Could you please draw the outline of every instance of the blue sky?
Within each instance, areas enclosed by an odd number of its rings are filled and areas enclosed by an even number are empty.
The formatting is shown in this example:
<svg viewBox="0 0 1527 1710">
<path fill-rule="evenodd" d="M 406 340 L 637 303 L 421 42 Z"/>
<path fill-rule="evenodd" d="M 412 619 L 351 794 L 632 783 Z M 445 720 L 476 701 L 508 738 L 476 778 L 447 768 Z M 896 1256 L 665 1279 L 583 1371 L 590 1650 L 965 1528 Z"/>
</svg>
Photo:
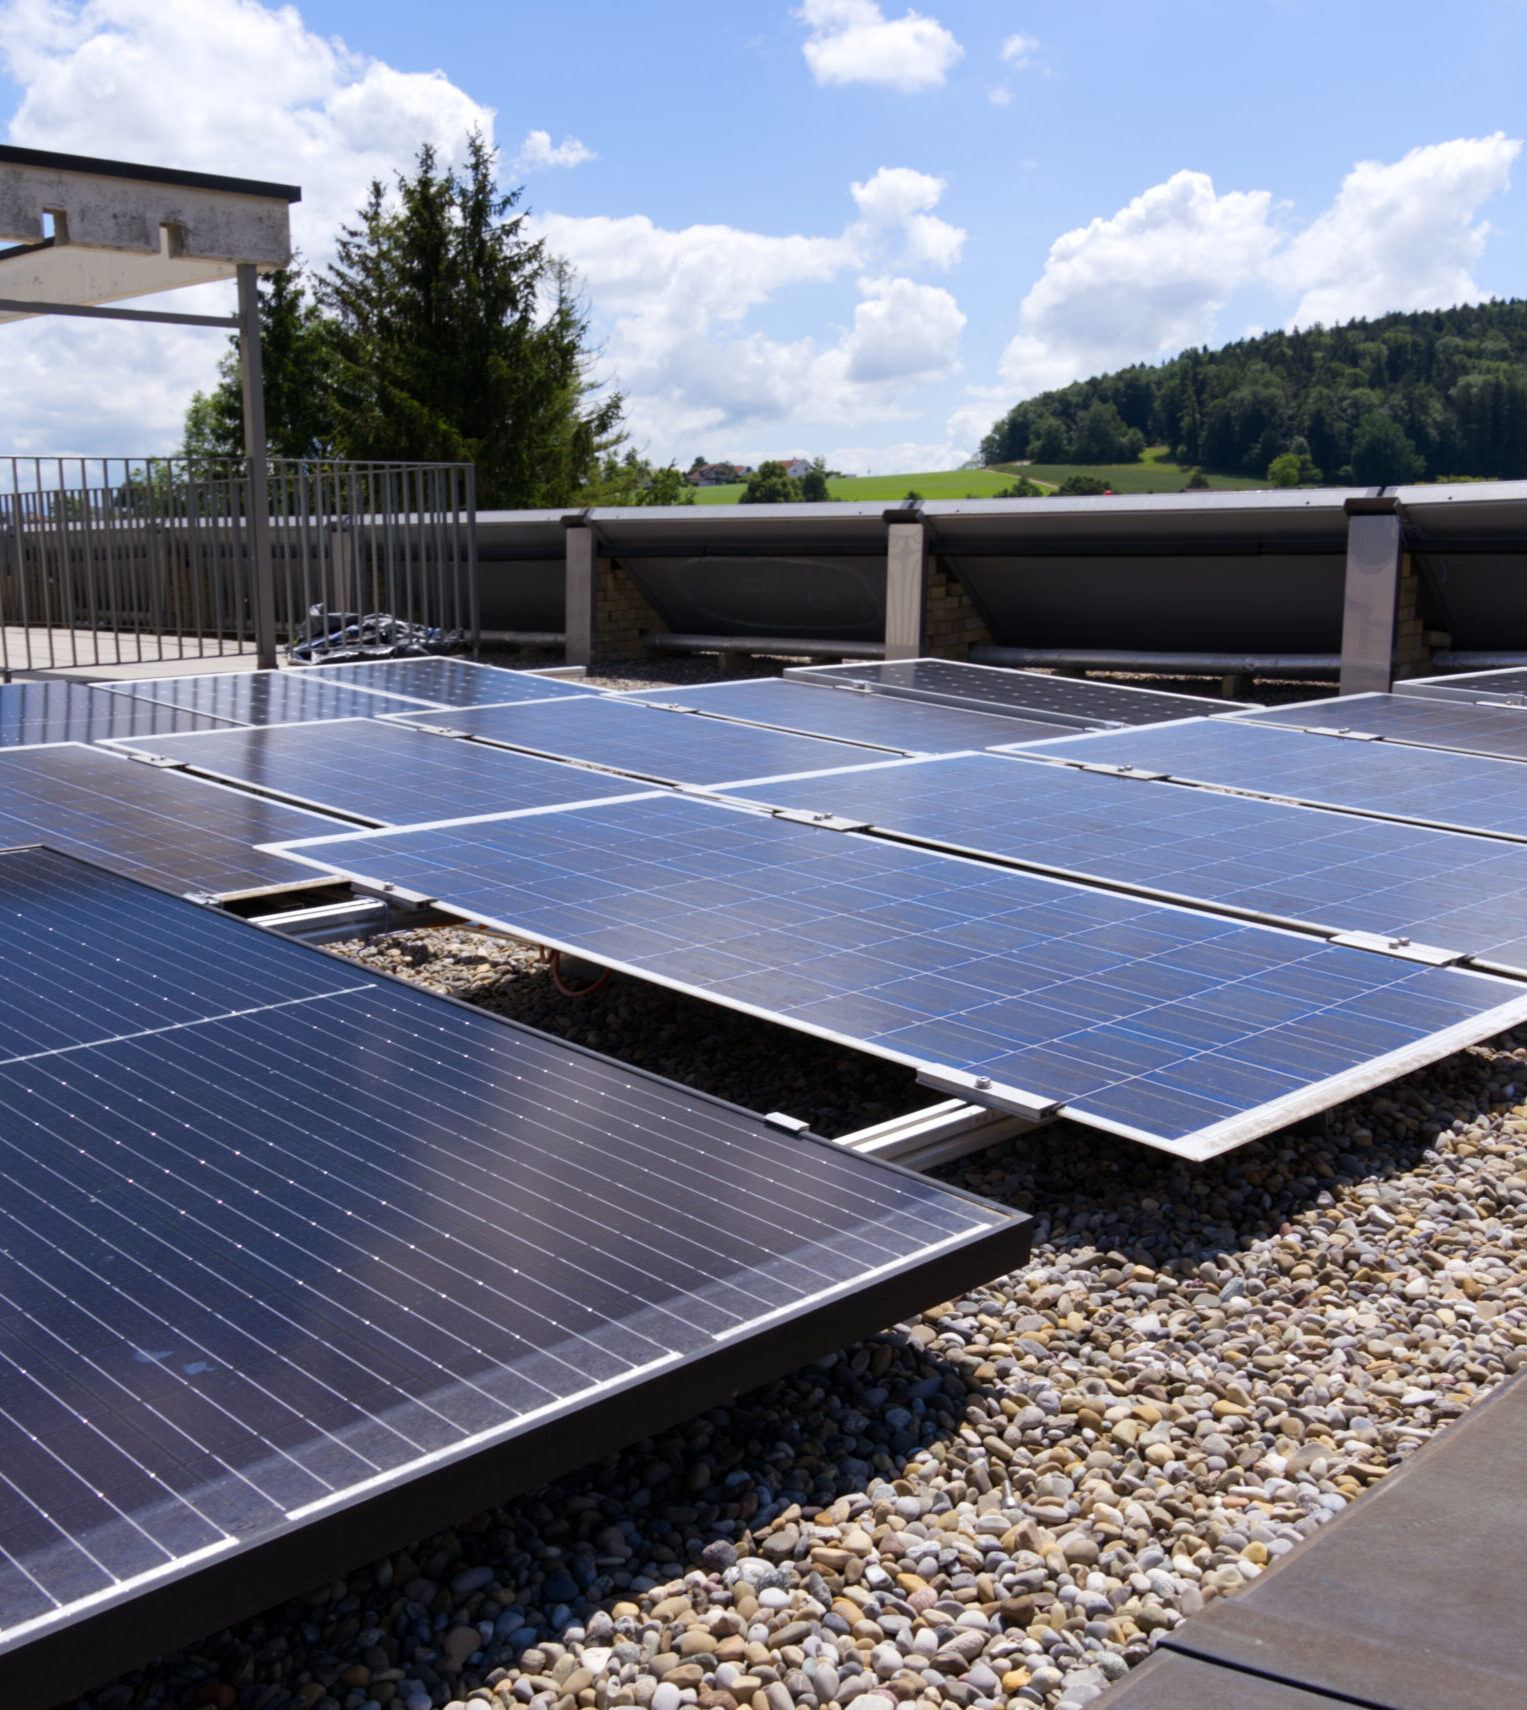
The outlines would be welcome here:
<svg viewBox="0 0 1527 1710">
<path fill-rule="evenodd" d="M 602 372 L 628 394 L 634 442 L 660 460 L 820 453 L 847 470 L 909 470 L 958 464 L 999 411 L 1042 386 L 1272 326 L 1524 293 L 1527 224 L 1518 208 L 1527 17 L 1525 0 L 1465 0 L 1449 9 L 1363 0 L 1180 0 L 1170 7 L 865 0 L 640 5 L 320 0 L 283 8 L 231 0 L 0 0 L 0 120 L 12 142 L 301 182 L 300 243 L 316 262 L 371 176 L 405 164 L 426 136 L 449 152 L 474 121 L 490 129 L 542 232 L 579 270 L 603 350 Z M 6 328 L 0 383 L 8 449 L 122 451 L 173 447 L 189 391 L 214 377 L 218 335 L 31 323 Z"/>
</svg>

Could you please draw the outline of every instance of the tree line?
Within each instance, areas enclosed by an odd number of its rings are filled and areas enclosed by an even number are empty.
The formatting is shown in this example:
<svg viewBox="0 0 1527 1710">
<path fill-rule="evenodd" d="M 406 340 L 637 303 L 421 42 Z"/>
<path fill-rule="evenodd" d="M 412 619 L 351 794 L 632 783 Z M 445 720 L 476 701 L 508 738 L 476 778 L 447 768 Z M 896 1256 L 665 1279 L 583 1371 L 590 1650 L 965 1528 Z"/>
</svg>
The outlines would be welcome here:
<svg viewBox="0 0 1527 1710">
<path fill-rule="evenodd" d="M 1136 461 L 1147 444 L 1166 444 L 1180 465 L 1294 485 L 1311 483 L 1375 485 L 1430 479 L 1527 477 L 1527 301 L 1516 299 L 1438 311 L 1405 313 L 1241 340 L 1217 350 L 1192 349 L 1158 366 L 1137 365 L 1026 399 L 997 421 L 980 445 L 987 466 L 1013 462 L 1103 464 Z"/>
<path fill-rule="evenodd" d="M 461 172 L 442 166 L 433 147 L 422 147 L 411 173 L 398 175 L 391 194 L 378 180 L 352 224 L 341 229 L 332 265 L 312 274 L 299 263 L 261 279 L 260 308 L 268 451 L 278 457 L 474 463 L 481 509 L 693 502 L 694 492 L 677 468 L 655 468 L 624 446 L 624 401 L 595 385 L 588 322 L 567 263 L 527 235 L 519 190 L 496 187 L 496 150 L 473 134 Z M 233 339 L 212 392 L 195 394 L 186 416 L 184 451 L 192 457 L 237 456 L 245 450 L 237 338 Z"/>
</svg>

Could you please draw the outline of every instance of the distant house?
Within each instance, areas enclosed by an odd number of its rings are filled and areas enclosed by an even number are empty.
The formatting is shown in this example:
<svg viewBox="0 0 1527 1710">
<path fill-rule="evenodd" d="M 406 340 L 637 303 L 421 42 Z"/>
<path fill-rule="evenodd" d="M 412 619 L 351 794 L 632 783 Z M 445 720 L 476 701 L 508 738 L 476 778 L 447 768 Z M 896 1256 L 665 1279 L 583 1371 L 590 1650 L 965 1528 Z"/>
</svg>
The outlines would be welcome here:
<svg viewBox="0 0 1527 1710">
<path fill-rule="evenodd" d="M 791 478 L 800 479 L 810 472 L 812 465 L 811 460 L 799 457 L 788 461 L 783 461 L 784 472 Z"/>
<path fill-rule="evenodd" d="M 689 483 L 699 486 L 712 486 L 732 484 L 745 480 L 755 472 L 748 466 L 740 466 L 722 462 L 700 465 L 686 472 Z"/>
</svg>

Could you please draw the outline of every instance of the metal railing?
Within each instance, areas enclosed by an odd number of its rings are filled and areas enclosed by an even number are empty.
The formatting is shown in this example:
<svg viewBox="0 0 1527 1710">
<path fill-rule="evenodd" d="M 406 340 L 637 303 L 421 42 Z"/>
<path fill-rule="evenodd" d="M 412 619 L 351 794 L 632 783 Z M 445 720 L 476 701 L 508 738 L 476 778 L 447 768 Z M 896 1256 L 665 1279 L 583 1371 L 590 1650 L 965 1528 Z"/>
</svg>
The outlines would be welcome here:
<svg viewBox="0 0 1527 1710">
<path fill-rule="evenodd" d="M 251 526 L 248 473 L 243 459 L 0 457 L 0 668 L 8 672 L 254 655 L 258 528 Z M 478 648 L 479 628 L 474 469 L 469 465 L 272 459 L 269 464 L 268 529 L 276 630 L 297 660 Z"/>
</svg>

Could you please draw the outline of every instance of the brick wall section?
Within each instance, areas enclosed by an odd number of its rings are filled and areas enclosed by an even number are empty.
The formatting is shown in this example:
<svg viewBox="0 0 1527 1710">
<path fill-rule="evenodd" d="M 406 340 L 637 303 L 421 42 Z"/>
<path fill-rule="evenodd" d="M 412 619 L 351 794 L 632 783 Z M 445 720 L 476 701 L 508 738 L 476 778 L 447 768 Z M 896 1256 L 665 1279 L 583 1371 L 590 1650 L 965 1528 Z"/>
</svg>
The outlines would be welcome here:
<svg viewBox="0 0 1527 1710">
<path fill-rule="evenodd" d="M 966 590 L 937 557 L 930 557 L 927 576 L 924 621 L 924 652 L 927 656 L 964 661 L 971 645 L 992 645 L 994 638 Z"/>
<path fill-rule="evenodd" d="M 1401 559 L 1397 604 L 1394 667 L 1394 678 L 1428 675 L 1430 651 L 1424 640 L 1424 623 L 1421 610 L 1421 581 L 1411 555 L 1406 552 Z"/>
<path fill-rule="evenodd" d="M 597 559 L 594 607 L 594 640 L 593 655 L 595 660 L 636 658 L 643 654 L 642 633 L 649 631 L 662 631 L 666 625 L 626 571 L 609 558 L 601 556 Z"/>
</svg>

